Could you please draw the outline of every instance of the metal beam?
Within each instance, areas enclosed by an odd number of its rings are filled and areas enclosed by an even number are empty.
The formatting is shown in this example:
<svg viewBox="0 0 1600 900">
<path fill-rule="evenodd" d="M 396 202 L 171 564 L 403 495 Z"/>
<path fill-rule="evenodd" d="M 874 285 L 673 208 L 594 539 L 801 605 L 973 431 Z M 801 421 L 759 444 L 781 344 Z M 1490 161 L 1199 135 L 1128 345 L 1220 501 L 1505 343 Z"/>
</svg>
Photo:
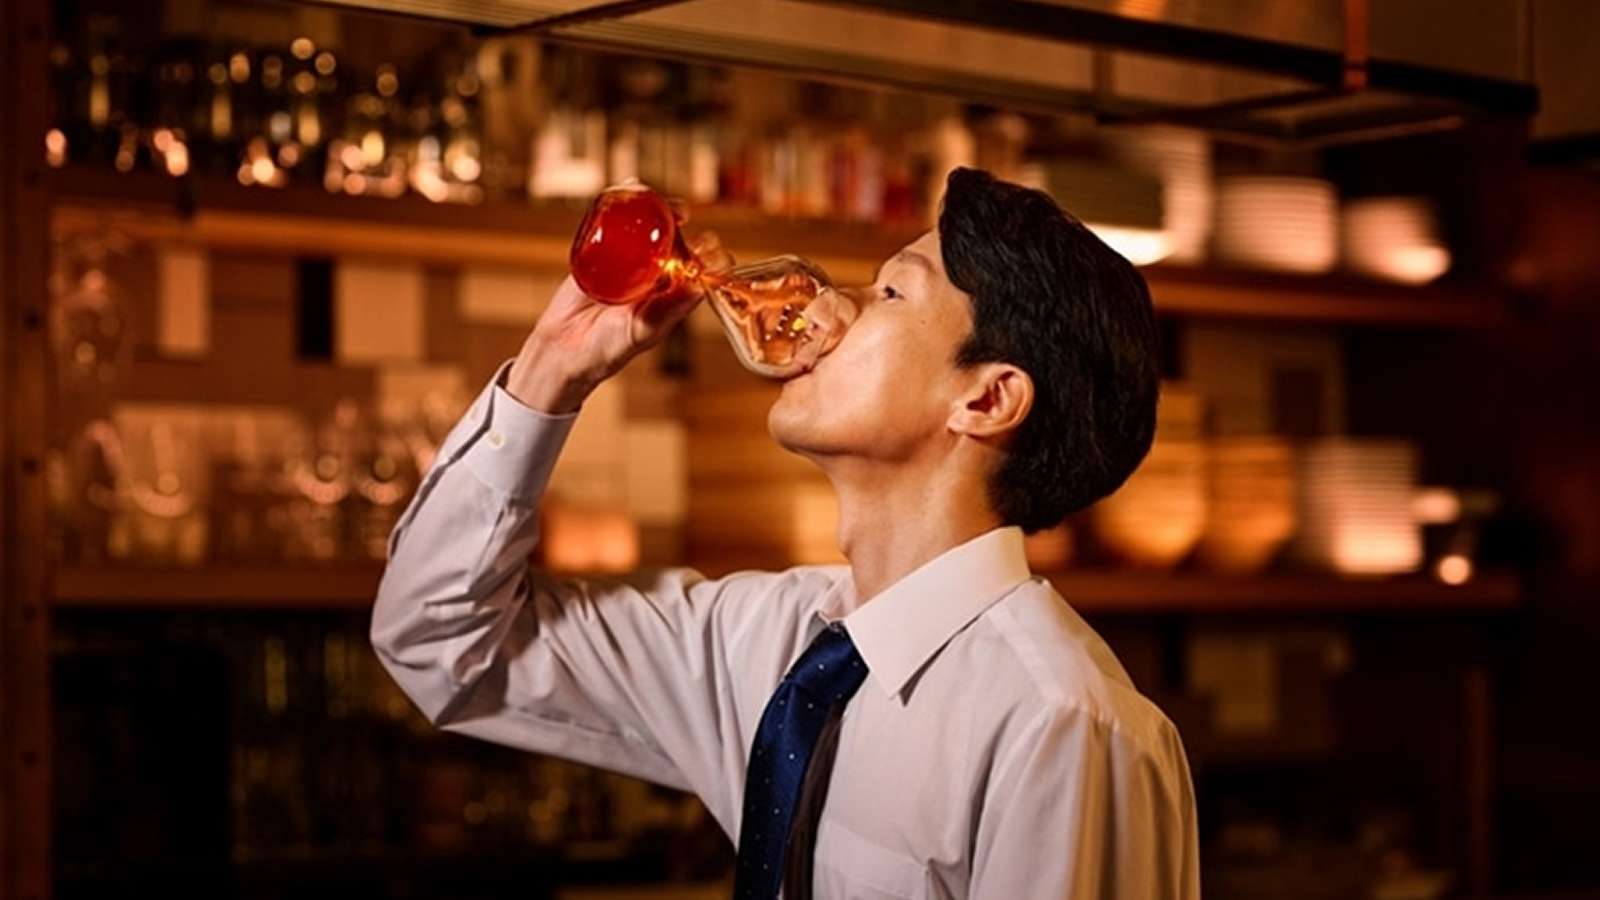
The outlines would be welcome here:
<svg viewBox="0 0 1600 900">
<path fill-rule="evenodd" d="M 1440 119 L 1432 113 L 1442 100 L 1455 105 L 1463 116 L 1477 111 L 1527 117 L 1538 110 L 1538 92 L 1531 84 L 1370 56 L 1370 0 L 1344 0 L 1343 47 L 1331 49 L 1174 22 L 1131 17 L 1051 0 L 802 0 L 811 4 L 1092 47 L 1108 54 L 1121 52 L 1299 80 L 1309 88 L 1348 94 L 1371 89 L 1406 95 L 1418 101 L 1420 111 L 1396 116 L 1400 120 Z M 957 94 L 977 101 L 1053 111 L 1076 110 L 1111 118 L 1126 116 L 1190 121 L 1215 130 L 1262 139 L 1293 142 L 1327 129 L 1305 121 L 1289 127 L 1266 116 L 1242 116 L 1242 107 L 1203 111 L 1177 104 L 1121 99 L 1102 92 L 1058 89 L 999 74 L 983 78 L 933 65 L 910 66 L 869 55 L 781 43 L 731 40 L 640 15 L 692 0 L 609 0 L 550 15 L 531 8 L 521 20 L 518 6 L 465 0 L 394 0 L 386 9 L 475 23 L 481 33 L 535 32 L 559 42 L 669 58 L 773 69 L 807 77 Z M 1278 109 L 1297 95 L 1281 93 L 1238 102 Z M 323 3 L 372 8 L 377 0 L 319 0 Z"/>
<path fill-rule="evenodd" d="M 1130 52 L 1289 77 L 1321 84 L 1339 84 L 1344 60 L 1338 52 L 1166 22 L 1132 18 L 1108 12 L 1034 0 L 806 0 L 818 4 L 891 13 L 927 20 Z"/>
<path fill-rule="evenodd" d="M 986 77 L 969 73 L 845 53 L 818 50 L 777 43 L 745 40 L 733 42 L 687 29 L 615 18 L 590 22 L 580 30 L 557 29 L 539 36 L 559 44 L 687 62 L 747 66 L 820 81 L 894 88 L 917 92 L 949 94 L 972 102 L 1045 113 L 1078 110 L 1112 118 L 1154 115 L 1169 108 L 1152 102 L 1103 97 L 1090 90 L 1076 90 L 999 77 Z"/>
<path fill-rule="evenodd" d="M 1533 142 L 1529 149 L 1529 162 L 1536 166 L 1600 166 L 1600 131 L 1595 131 L 1540 139 Z"/>
<path fill-rule="evenodd" d="M 548 31 L 564 27 L 570 27 L 593 22 L 627 17 L 660 8 L 681 4 L 690 0 L 617 0 L 538 19 L 511 30 L 521 33 Z"/>
<path fill-rule="evenodd" d="M 1366 40 L 1358 39 L 1343 52 L 1165 22 L 1137 19 L 1106 12 L 1032 0 L 806 0 L 816 4 L 877 11 L 1173 59 L 1295 78 L 1327 86 L 1344 86 L 1347 66 L 1366 67 L 1368 87 L 1451 99 L 1499 113 L 1530 115 L 1537 111 L 1537 89 L 1530 84 L 1368 56 Z M 1367 28 L 1365 2 L 1350 0 L 1346 27 L 1363 31 Z"/>
</svg>

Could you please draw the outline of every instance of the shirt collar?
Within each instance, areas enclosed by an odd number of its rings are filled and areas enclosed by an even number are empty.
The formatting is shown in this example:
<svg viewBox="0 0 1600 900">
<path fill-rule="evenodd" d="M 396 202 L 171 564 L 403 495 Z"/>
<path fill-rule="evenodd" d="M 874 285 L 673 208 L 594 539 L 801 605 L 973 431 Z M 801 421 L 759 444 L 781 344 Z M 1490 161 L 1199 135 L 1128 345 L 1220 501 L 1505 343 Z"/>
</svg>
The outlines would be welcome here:
<svg viewBox="0 0 1600 900">
<path fill-rule="evenodd" d="M 1001 526 L 948 550 L 914 570 L 865 604 L 859 605 L 848 569 L 824 597 L 815 615 L 824 625 L 841 619 L 874 679 L 889 697 L 899 694 L 911 678 L 950 638 L 1018 584 L 1032 576 L 1025 557 L 1022 529 L 1016 526 Z"/>
</svg>

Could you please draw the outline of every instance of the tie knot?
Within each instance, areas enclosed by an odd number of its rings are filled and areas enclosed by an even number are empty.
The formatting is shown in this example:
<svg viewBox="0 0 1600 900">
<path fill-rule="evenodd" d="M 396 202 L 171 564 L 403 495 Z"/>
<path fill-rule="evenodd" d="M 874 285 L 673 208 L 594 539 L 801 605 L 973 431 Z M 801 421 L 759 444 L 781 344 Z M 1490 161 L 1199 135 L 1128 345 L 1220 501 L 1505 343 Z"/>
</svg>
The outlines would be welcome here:
<svg viewBox="0 0 1600 900">
<path fill-rule="evenodd" d="M 867 674 L 867 668 L 845 629 L 839 623 L 833 623 L 820 632 L 790 671 L 786 680 L 820 699 L 828 701 L 846 700 L 857 690 Z"/>
</svg>

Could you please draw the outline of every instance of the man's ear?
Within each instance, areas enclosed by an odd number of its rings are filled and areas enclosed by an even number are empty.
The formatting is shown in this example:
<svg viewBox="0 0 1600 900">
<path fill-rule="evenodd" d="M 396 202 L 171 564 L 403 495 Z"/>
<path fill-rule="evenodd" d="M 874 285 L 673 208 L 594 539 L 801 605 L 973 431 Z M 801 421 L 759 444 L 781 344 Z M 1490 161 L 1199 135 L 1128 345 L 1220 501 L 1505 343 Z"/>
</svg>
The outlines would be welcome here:
<svg viewBox="0 0 1600 900">
<path fill-rule="evenodd" d="M 976 368 L 968 389 L 959 399 L 946 424 L 952 431 L 980 439 L 1004 437 L 1018 428 L 1031 410 L 1034 394 L 1033 379 L 1024 371 L 1010 363 L 984 363 Z"/>
</svg>

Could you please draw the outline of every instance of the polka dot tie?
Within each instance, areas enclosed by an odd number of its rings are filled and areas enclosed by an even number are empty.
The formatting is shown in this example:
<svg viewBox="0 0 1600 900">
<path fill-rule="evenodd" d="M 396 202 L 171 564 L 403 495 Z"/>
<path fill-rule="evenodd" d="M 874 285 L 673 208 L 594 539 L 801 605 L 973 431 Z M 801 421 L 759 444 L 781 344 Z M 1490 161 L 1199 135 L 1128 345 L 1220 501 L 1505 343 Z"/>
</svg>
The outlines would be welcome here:
<svg viewBox="0 0 1600 900">
<path fill-rule="evenodd" d="M 864 680 L 868 670 L 841 623 L 835 622 L 822 631 L 788 672 L 768 702 L 756 732 L 748 767 L 734 891 L 734 900 L 775 900 L 781 887 L 784 848 L 793 821 L 807 765 L 832 705 L 847 703 Z"/>
</svg>

